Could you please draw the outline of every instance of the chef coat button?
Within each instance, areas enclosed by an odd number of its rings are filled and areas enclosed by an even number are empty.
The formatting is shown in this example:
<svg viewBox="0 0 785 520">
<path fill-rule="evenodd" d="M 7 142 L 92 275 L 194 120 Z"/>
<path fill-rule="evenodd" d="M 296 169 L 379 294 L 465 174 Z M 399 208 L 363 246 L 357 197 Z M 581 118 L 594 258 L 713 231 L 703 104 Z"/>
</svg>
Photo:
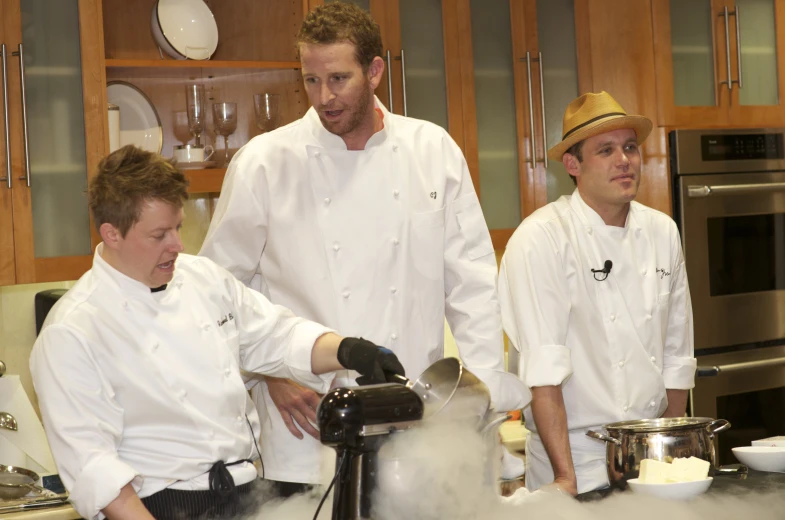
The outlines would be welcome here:
<svg viewBox="0 0 785 520">
<path fill-rule="evenodd" d="M 393 196 L 397 198 L 398 197 L 400 192 L 397 189 L 393 191 Z"/>
<path fill-rule="evenodd" d="M 182 403 L 185 399 L 187 394 L 187 391 L 183 389 L 184 390 L 181 390 L 179 395 L 178 398 Z"/>
<path fill-rule="evenodd" d="M 348 291 L 344 291 L 342 294 L 343 298 L 347 299 L 349 298 L 351 293 Z"/>
<path fill-rule="evenodd" d="M 641 271 L 641 275 L 645 276 L 647 273 L 647 269 L 644 269 Z"/>
<path fill-rule="evenodd" d="M 390 335 L 392 341 L 393 339 L 393 341 L 397 339 L 397 334 L 394 333 Z"/>
<path fill-rule="evenodd" d="M 646 319 L 647 321 L 652 319 L 652 315 L 651 314 L 647 314 L 646 317 Z"/>
<path fill-rule="evenodd" d="M 224 371 L 224 374 L 226 378 L 229 378 L 231 374 L 231 370 L 230 368 L 226 368 Z"/>
<path fill-rule="evenodd" d="M 397 292 L 397 288 L 393 286 L 393 287 L 390 288 L 390 292 L 394 294 Z"/>
<path fill-rule="evenodd" d="M 392 241 L 393 245 L 398 246 L 400 242 L 398 238 L 393 238 Z"/>
<path fill-rule="evenodd" d="M 158 343 L 154 343 L 151 348 L 153 352 L 156 352 L 158 350 L 159 346 L 159 344 Z"/>
<path fill-rule="evenodd" d="M 329 205 L 331 201 L 332 200 L 328 197 L 327 196 L 324 200 L 325 205 Z"/>
<path fill-rule="evenodd" d="M 215 431 L 211 429 L 207 432 L 209 438 L 213 439 L 215 435 Z"/>
<path fill-rule="evenodd" d="M 321 157 L 321 153 L 320 151 L 316 151 L 314 154 L 315 157 L 317 158 Z"/>
<path fill-rule="evenodd" d="M 627 405 L 626 404 L 623 408 L 623 411 L 626 412 L 629 410 L 629 406 Z"/>
<path fill-rule="evenodd" d="M 652 356 L 650 359 L 652 363 L 656 363 L 656 357 Z"/>
<path fill-rule="evenodd" d="M 613 322 L 614 322 L 616 318 L 615 314 L 611 314 L 609 317 L 610 321 Z"/>
<path fill-rule="evenodd" d="M 620 361 L 618 364 L 619 369 L 620 368 L 623 368 L 625 364 L 625 362 L 624 361 Z"/>
<path fill-rule="evenodd" d="M 398 145 L 396 144 L 395 143 L 392 147 L 393 151 L 397 151 L 398 149 Z"/>
<path fill-rule="evenodd" d="M 243 417 L 242 415 L 238 415 L 236 418 L 237 422 L 241 422 L 243 421 Z"/>
<path fill-rule="evenodd" d="M 651 401 L 649 404 L 650 407 L 654 407 L 656 405 L 655 401 Z"/>
<path fill-rule="evenodd" d="M 337 243 L 336 242 L 333 246 L 333 250 L 336 251 L 338 251 L 340 249 L 340 245 Z"/>
<path fill-rule="evenodd" d="M 128 307 L 129 305 L 127 301 L 123 301 L 122 304 L 123 308 L 126 310 L 128 310 Z"/>
<path fill-rule="evenodd" d="M 208 324 L 204 324 L 202 328 L 203 328 L 204 331 L 208 331 L 210 329 L 210 325 Z"/>
<path fill-rule="evenodd" d="M 587 231 L 587 232 L 590 236 L 593 232 L 592 228 L 588 228 Z"/>
</svg>

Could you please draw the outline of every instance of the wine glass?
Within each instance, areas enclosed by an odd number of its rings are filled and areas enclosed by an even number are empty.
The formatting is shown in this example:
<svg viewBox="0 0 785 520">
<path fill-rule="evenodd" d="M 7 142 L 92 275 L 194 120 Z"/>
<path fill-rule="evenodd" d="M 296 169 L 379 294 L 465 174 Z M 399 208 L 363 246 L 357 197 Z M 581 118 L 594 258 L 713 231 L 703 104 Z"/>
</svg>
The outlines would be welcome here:
<svg viewBox="0 0 785 520">
<path fill-rule="evenodd" d="M 237 125 L 237 104 L 233 102 L 224 102 L 222 103 L 216 103 L 212 105 L 213 113 L 213 120 L 215 127 L 215 133 L 224 137 L 225 149 L 225 164 L 228 165 L 229 161 L 229 150 L 228 145 L 229 135 L 235 132 Z"/>
<path fill-rule="evenodd" d="M 200 136 L 204 129 L 204 85 L 193 84 L 186 87 L 187 114 L 190 133 L 195 136 L 195 143 L 197 147 L 201 146 Z"/>
<path fill-rule="evenodd" d="M 256 125 L 263 133 L 271 131 L 278 127 L 280 123 L 280 94 L 261 93 L 254 95 L 254 102 Z"/>
</svg>

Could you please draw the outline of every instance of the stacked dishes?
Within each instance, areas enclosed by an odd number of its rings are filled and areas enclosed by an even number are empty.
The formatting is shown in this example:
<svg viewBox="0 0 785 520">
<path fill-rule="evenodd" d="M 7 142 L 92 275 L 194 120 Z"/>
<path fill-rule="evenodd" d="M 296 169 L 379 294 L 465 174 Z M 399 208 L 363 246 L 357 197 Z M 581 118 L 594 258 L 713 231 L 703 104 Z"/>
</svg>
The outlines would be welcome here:
<svg viewBox="0 0 785 520">
<path fill-rule="evenodd" d="M 119 147 L 132 144 L 151 152 L 160 153 L 162 149 L 163 135 L 161 124 L 157 111 L 147 96 L 133 84 L 121 81 L 113 81 L 108 84 L 107 91 L 108 101 L 119 107 L 120 119 Z"/>
<path fill-rule="evenodd" d="M 742 463 L 746 465 L 753 470 L 769 472 L 785 472 L 785 447 L 763 446 L 747 446 L 745 447 L 733 447 L 732 451 L 735 457 Z"/>
<path fill-rule="evenodd" d="M 151 21 L 152 30 L 155 41 L 164 52 L 175 59 L 183 59 L 208 60 L 216 50 L 218 41 L 218 29 L 213 15 L 208 6 L 201 0 L 158 0 L 153 7 Z"/>
</svg>

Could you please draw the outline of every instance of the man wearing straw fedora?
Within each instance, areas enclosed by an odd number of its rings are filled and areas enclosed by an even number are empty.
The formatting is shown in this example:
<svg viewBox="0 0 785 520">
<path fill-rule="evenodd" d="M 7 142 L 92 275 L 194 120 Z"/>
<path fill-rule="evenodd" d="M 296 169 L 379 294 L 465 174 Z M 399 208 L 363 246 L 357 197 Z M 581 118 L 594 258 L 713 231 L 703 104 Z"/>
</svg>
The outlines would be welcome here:
<svg viewBox="0 0 785 520">
<path fill-rule="evenodd" d="M 573 495 L 608 486 L 604 443 L 586 436 L 586 432 L 612 422 L 684 415 L 688 390 L 693 387 L 695 367 L 691 303 L 678 231 L 671 217 L 635 202 L 641 177 L 641 144 L 653 128 L 649 118 L 628 114 L 607 92 L 583 94 L 568 105 L 563 120 L 563 140 L 548 151 L 549 159 L 562 162 L 578 188 L 572 194 L 540 208 L 522 222 L 509 241 L 501 264 L 499 291 L 504 328 L 513 346 L 522 353 L 519 375 L 531 391 L 531 405 L 524 412 L 528 429 L 526 485 L 532 491 L 548 484 Z"/>
</svg>

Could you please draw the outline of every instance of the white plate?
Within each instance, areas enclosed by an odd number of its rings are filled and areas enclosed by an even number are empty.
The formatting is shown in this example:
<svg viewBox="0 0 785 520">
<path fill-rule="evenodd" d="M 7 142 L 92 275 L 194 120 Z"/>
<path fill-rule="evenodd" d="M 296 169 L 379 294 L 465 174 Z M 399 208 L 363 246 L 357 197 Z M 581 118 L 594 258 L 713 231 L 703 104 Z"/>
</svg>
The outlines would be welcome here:
<svg viewBox="0 0 785 520">
<path fill-rule="evenodd" d="M 120 146 L 132 144 L 150 152 L 161 153 L 163 140 L 162 128 L 158 114 L 153 105 L 144 93 L 135 86 L 129 83 L 120 81 L 111 81 L 107 87 L 108 101 L 120 107 Z"/>
<path fill-rule="evenodd" d="M 211 160 L 210 161 L 194 162 L 175 162 L 175 166 L 181 170 L 198 169 L 206 169 L 215 168 L 216 162 Z"/>
<path fill-rule="evenodd" d="M 661 498 L 677 500 L 682 500 L 691 498 L 706 492 L 712 484 L 713 478 L 708 476 L 705 480 L 686 482 L 682 482 L 659 484 L 641 483 L 638 478 L 626 481 L 634 493 L 645 494 Z"/>
<path fill-rule="evenodd" d="M 734 456 L 742 463 L 754 470 L 773 472 L 785 472 L 785 447 L 747 446 L 749 447 L 736 447 L 732 449 Z"/>
<path fill-rule="evenodd" d="M 208 60 L 216 50 L 218 41 L 218 29 L 213 14 L 203 0 L 158 0 L 153 9 L 151 23 L 152 31 L 157 44 L 168 54 L 177 59 Z"/>
</svg>

